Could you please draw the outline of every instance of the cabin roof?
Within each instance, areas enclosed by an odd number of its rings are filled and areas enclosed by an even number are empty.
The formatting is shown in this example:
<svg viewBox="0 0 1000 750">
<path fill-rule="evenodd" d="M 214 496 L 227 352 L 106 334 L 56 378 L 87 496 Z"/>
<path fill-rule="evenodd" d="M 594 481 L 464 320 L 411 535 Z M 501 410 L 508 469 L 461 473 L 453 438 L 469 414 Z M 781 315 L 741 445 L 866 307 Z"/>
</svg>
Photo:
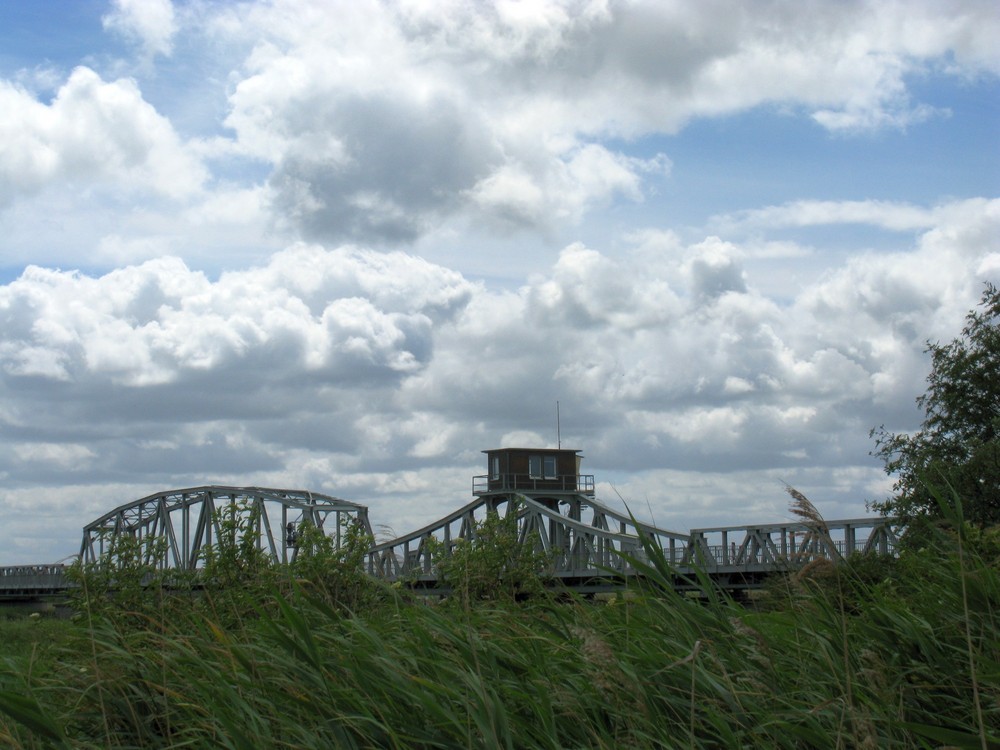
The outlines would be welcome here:
<svg viewBox="0 0 1000 750">
<path fill-rule="evenodd" d="M 506 451 L 511 452 L 515 451 L 520 452 L 545 453 L 572 453 L 576 454 L 581 453 L 581 450 L 575 449 L 549 448 L 517 447 L 506 447 L 504 448 L 491 449 L 480 451 L 483 453 L 493 453 Z"/>
</svg>

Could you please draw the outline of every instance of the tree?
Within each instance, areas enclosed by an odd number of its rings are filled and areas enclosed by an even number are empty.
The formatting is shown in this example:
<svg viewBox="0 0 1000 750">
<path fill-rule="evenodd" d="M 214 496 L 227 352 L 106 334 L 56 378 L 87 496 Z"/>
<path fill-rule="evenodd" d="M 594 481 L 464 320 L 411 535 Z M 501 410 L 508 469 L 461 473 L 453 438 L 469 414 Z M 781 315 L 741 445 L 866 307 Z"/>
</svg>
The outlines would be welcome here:
<svg viewBox="0 0 1000 750">
<path fill-rule="evenodd" d="M 970 311 L 960 337 L 947 344 L 928 342 L 927 351 L 933 361 L 927 391 L 916 400 L 925 415 L 920 429 L 912 434 L 888 432 L 883 426 L 870 431 L 876 446 L 872 453 L 883 461 L 886 473 L 896 477 L 892 497 L 870 505 L 884 514 L 900 517 L 905 523 L 923 517 L 935 517 L 941 513 L 936 497 L 954 490 L 961 499 L 966 520 L 980 526 L 1000 524 L 1000 345 L 1000 290 L 988 282 L 977 310 Z"/>
</svg>

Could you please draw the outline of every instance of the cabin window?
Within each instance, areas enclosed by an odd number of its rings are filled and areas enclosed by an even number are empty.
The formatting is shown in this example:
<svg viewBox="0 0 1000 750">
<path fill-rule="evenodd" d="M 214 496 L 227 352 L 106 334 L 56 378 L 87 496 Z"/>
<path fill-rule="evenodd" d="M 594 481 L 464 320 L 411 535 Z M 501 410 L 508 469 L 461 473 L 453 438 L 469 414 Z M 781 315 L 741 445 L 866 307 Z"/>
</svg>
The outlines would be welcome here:
<svg viewBox="0 0 1000 750">
<path fill-rule="evenodd" d="M 529 477 L 533 479 L 554 479 L 557 477 L 556 470 L 556 456 L 551 456 L 531 455 L 529 458 Z"/>
<path fill-rule="evenodd" d="M 492 459 L 492 472 L 491 479 L 500 479 L 500 457 L 495 455 Z"/>
</svg>

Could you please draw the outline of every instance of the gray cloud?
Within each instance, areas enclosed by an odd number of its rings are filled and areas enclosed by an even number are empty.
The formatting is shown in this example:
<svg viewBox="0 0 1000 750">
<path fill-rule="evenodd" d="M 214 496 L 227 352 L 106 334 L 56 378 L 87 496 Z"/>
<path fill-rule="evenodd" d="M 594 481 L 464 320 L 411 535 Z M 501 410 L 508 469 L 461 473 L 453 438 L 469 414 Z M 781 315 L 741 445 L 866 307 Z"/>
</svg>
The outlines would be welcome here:
<svg viewBox="0 0 1000 750">
<path fill-rule="evenodd" d="M 338 97 L 336 102 L 325 107 L 309 130 L 302 124 L 304 119 L 293 111 L 284 114 L 300 139 L 308 142 L 313 128 L 337 142 L 337 153 L 307 151 L 305 145 L 281 159 L 269 181 L 275 192 L 274 211 L 286 221 L 294 222 L 306 238 L 322 240 L 351 239 L 390 243 L 413 240 L 425 233 L 431 224 L 457 208 L 461 194 L 472 188 L 500 157 L 483 124 L 459 113 L 454 102 L 438 98 L 416 104 L 374 96 Z M 300 101 L 303 111 L 316 110 L 313 92 Z"/>
</svg>

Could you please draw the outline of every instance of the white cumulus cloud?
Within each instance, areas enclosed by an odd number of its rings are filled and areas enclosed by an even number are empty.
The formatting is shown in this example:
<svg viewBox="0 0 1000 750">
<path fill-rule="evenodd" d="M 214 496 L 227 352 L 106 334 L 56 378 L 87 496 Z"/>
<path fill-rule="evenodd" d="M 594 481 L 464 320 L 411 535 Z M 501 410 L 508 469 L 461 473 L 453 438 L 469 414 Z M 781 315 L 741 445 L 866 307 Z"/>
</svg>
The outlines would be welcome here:
<svg viewBox="0 0 1000 750">
<path fill-rule="evenodd" d="M 169 122 L 144 101 L 135 83 L 127 78 L 105 83 L 91 68 L 76 68 L 48 105 L 21 89 L 0 79 L 0 208 L 26 195 L 68 182 L 82 186 L 101 185 L 124 191 L 138 188 L 173 199 L 183 198 L 200 189 L 207 174 L 200 162 L 189 154 Z"/>
<path fill-rule="evenodd" d="M 102 19 L 105 28 L 115 31 L 138 43 L 147 55 L 170 55 L 173 47 L 173 38 L 178 29 L 173 6 L 171 0 L 113 0 L 113 9 Z"/>
</svg>

